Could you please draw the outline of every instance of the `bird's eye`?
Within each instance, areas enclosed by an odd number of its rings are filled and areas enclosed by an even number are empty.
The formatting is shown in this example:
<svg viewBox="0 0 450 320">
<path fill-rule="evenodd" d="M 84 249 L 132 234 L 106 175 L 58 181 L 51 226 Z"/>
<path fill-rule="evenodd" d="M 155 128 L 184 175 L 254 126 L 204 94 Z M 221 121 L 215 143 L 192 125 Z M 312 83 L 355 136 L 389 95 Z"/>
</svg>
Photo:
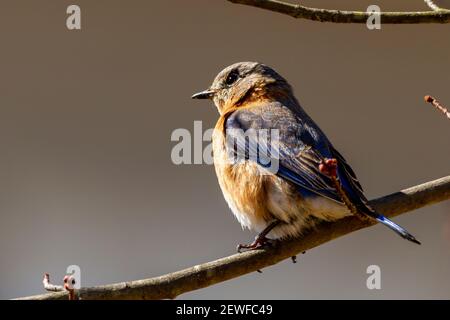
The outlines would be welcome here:
<svg viewBox="0 0 450 320">
<path fill-rule="evenodd" d="M 232 70 L 228 75 L 225 81 L 225 82 L 227 85 L 231 85 L 239 78 L 239 74 L 237 70 Z"/>
</svg>

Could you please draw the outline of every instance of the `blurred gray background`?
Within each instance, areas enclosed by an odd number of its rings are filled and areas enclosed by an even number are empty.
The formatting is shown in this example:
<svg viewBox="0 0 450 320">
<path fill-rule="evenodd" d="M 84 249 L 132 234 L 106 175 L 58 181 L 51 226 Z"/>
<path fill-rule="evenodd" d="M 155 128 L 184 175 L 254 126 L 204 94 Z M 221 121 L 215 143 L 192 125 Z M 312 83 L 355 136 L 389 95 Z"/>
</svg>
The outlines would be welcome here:
<svg viewBox="0 0 450 320">
<path fill-rule="evenodd" d="M 208 86 L 218 71 L 232 63 L 244 60 L 260 61 L 272 66 L 290 81 L 301 103 L 353 166 L 370 199 L 450 174 L 449 121 L 422 100 L 425 94 L 433 95 L 450 107 L 450 25 L 382 25 L 382 31 L 370 31 L 363 25 L 337 25 L 299 20 L 255 8 L 233 5 L 223 0 L 168 1 L 66 0 L 17 1 L 1 0 L 0 5 L 1 62 L 0 84 L 0 299 L 42 293 L 42 273 L 49 272 L 54 282 L 59 284 L 69 264 L 81 266 L 83 287 L 160 275 L 234 253 L 236 244 L 253 240 L 254 233 L 241 230 L 222 197 L 212 165 L 172 165 L 170 134 L 177 128 L 193 129 L 193 120 L 202 120 L 204 129 L 212 128 L 218 116 L 211 102 L 191 101 L 190 95 Z M 288 261 L 243 277 L 181 296 L 187 299 L 205 298 L 336 299 L 450 298 L 450 205 L 448 201 L 394 219 L 420 239 L 424 245 L 419 247 L 402 240 L 381 225 L 357 232 L 309 251 L 295 265 Z M 369 4 L 379 4 L 383 10 L 427 10 L 423 1 L 310 1 L 301 4 L 325 8 L 365 10 Z M 80 5 L 82 12 L 82 31 L 68 31 L 65 24 L 67 6 L 73 3 Z M 366 269 L 371 263 L 381 267 L 381 290 L 368 290 Z M 450 1 L 440 3 L 450 8 Z"/>
</svg>

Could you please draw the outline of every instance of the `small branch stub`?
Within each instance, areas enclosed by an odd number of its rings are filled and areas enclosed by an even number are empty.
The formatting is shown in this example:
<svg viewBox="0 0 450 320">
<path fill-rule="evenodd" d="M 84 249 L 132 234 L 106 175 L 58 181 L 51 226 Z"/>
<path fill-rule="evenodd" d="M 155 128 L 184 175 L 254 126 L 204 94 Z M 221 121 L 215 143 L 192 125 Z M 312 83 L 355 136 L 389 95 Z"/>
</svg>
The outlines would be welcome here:
<svg viewBox="0 0 450 320">
<path fill-rule="evenodd" d="M 51 284 L 50 281 L 50 277 L 48 273 L 45 273 L 43 279 L 43 285 L 45 290 L 52 292 L 58 292 L 63 291 L 65 290 L 63 286 Z"/>
<path fill-rule="evenodd" d="M 443 114 L 450 120 L 450 113 L 447 108 L 441 105 L 438 100 L 437 100 L 433 97 L 429 95 L 426 95 L 424 98 L 425 102 L 429 103 L 432 105 Z"/>
</svg>

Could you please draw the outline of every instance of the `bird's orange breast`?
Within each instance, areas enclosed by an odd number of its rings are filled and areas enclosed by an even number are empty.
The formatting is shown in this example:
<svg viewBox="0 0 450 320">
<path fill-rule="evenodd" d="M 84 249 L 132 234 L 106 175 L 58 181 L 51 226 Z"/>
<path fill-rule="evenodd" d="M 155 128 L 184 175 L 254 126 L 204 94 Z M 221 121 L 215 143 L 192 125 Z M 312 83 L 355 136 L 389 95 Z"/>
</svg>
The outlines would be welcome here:
<svg viewBox="0 0 450 320">
<path fill-rule="evenodd" d="M 219 184 L 226 200 L 236 217 L 242 225 L 251 229 L 258 229 L 258 225 L 264 226 L 273 219 L 269 209 L 266 204 L 267 196 L 267 189 L 272 176 L 262 175 L 257 164 L 247 161 L 236 163 L 232 163 L 228 157 L 226 149 L 226 140 L 224 126 L 225 117 L 222 115 L 216 125 L 213 136 L 213 151 L 215 168 Z"/>
</svg>

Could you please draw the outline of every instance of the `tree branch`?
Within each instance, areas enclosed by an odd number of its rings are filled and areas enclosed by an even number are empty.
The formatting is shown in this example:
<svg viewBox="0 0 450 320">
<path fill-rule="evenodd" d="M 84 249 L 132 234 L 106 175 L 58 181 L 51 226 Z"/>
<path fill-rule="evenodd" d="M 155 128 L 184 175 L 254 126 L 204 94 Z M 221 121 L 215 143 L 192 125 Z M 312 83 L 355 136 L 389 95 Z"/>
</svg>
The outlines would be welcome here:
<svg viewBox="0 0 450 320">
<path fill-rule="evenodd" d="M 347 234 L 373 225 L 371 221 L 363 221 L 356 216 L 345 218 L 333 223 L 323 223 L 314 230 L 306 234 L 301 238 L 278 242 L 268 248 L 233 255 L 186 269 L 154 278 L 113 284 L 76 290 L 77 296 L 81 299 L 163 299 L 167 298 L 172 299 L 183 293 L 206 287 L 247 274 L 272 265 L 300 253 Z M 370 205 L 387 216 L 391 217 L 435 203 L 450 199 L 450 175 L 433 181 L 429 182 L 370 201 Z M 68 299 L 68 292 L 59 292 L 20 298 L 21 299 L 53 300 L 58 299 Z"/>
<path fill-rule="evenodd" d="M 373 14 L 360 11 L 346 11 L 312 8 L 300 5 L 274 0 L 227 0 L 233 3 L 251 6 L 288 15 L 295 18 L 324 22 L 343 23 L 362 23 L 366 24 L 368 19 Z M 409 24 L 432 23 L 450 23 L 450 10 L 438 8 L 433 2 L 428 0 L 426 2 L 428 6 L 435 5 L 431 7 L 433 11 L 413 12 L 380 12 L 381 24 Z"/>
</svg>

